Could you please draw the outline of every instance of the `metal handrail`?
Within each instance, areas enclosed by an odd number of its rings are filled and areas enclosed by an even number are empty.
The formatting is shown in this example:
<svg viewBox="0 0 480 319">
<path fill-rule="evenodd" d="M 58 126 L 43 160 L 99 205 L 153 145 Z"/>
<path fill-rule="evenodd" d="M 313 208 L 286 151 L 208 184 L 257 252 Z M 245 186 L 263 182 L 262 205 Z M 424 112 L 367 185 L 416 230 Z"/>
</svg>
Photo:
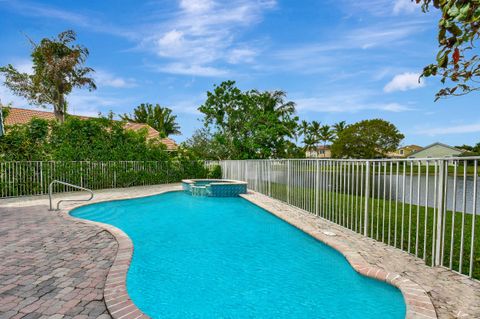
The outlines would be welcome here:
<svg viewBox="0 0 480 319">
<path fill-rule="evenodd" d="M 92 190 L 76 185 L 57 180 L 53 180 L 49 185 L 49 210 L 52 211 L 58 211 L 59 209 L 60 203 L 68 201 L 89 201 L 94 198 L 94 194 Z M 52 202 L 53 188 L 53 184 L 54 184 L 56 183 L 71 187 L 91 193 L 90 194 L 90 198 L 86 199 L 67 199 L 59 200 L 57 203 L 56 209 L 53 209 Z"/>
</svg>

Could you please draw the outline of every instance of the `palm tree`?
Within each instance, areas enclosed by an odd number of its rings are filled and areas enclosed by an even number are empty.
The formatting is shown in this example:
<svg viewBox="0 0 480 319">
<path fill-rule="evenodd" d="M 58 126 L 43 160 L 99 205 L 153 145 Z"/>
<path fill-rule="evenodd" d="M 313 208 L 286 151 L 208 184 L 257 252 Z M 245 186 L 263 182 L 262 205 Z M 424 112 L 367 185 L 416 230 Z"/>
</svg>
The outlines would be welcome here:
<svg viewBox="0 0 480 319">
<path fill-rule="evenodd" d="M 295 112 L 295 103 L 292 101 L 285 101 L 286 95 L 285 91 L 278 90 L 274 91 L 260 92 L 256 90 L 252 90 L 251 95 L 255 97 L 258 102 L 258 106 L 260 107 L 264 114 L 272 114 L 279 119 L 279 123 L 283 123 L 283 128 L 286 134 L 290 138 L 296 138 L 297 122 L 296 117 L 291 117 Z"/>
<path fill-rule="evenodd" d="M 312 121 L 309 129 L 311 134 L 315 141 L 315 147 L 317 147 L 320 140 L 320 132 L 321 126 L 320 122 L 316 121 Z"/>
<path fill-rule="evenodd" d="M 166 107 L 163 107 L 158 104 L 154 106 L 149 103 L 142 103 L 134 109 L 134 113 L 133 116 L 126 114 L 120 116 L 124 120 L 137 123 L 144 123 L 149 125 L 155 129 L 159 132 L 161 137 L 167 137 L 170 135 L 176 135 L 181 134 L 180 127 L 176 121 L 177 116 L 172 114 L 172 110 Z"/>
<path fill-rule="evenodd" d="M 310 123 L 305 120 L 302 120 L 298 126 L 298 135 L 302 135 L 305 136 L 307 135 L 309 131 Z"/>
<path fill-rule="evenodd" d="M 263 103 L 264 111 L 273 111 L 281 116 L 289 115 L 295 112 L 295 103 L 291 101 L 285 102 L 286 94 L 284 91 L 277 90 L 277 91 L 268 92 L 264 92 L 266 95 L 266 99 L 267 103 Z"/>
<path fill-rule="evenodd" d="M 305 151 L 307 151 L 313 149 L 316 145 L 317 141 L 316 140 L 311 134 L 308 134 L 304 136 L 303 142 Z"/>
<path fill-rule="evenodd" d="M 319 138 L 323 143 L 324 149 L 325 151 L 326 147 L 327 143 L 332 141 L 334 137 L 334 132 L 329 125 L 324 125 L 320 128 L 319 133 Z"/>
<path fill-rule="evenodd" d="M 333 130 L 336 137 L 338 138 L 339 135 L 344 131 L 347 126 L 347 125 L 345 121 L 341 121 L 333 125 Z"/>
</svg>

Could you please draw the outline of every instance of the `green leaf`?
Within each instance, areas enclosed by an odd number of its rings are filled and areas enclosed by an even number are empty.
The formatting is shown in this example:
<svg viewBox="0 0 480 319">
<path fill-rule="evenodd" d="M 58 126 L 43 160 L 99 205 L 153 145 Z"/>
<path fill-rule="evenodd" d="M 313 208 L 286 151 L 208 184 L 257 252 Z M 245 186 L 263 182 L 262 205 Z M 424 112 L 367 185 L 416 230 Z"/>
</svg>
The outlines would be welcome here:
<svg viewBox="0 0 480 319">
<path fill-rule="evenodd" d="M 448 30 L 450 33 L 457 37 L 461 36 L 462 35 L 462 31 L 456 24 L 452 24 Z"/>
</svg>

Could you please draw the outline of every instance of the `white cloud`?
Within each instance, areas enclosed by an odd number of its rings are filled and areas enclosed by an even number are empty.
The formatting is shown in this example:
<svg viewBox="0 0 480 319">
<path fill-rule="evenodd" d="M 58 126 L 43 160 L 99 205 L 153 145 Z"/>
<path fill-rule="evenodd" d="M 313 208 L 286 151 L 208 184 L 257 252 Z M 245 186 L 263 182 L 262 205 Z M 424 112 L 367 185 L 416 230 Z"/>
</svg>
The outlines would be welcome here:
<svg viewBox="0 0 480 319">
<path fill-rule="evenodd" d="M 98 116 L 99 112 L 105 114 L 110 111 L 117 112 L 123 107 L 133 105 L 134 101 L 133 97 L 131 98 L 127 98 L 123 97 L 121 98 L 106 94 L 100 91 L 88 92 L 90 91 L 77 89 L 67 96 L 69 113 L 71 114 L 89 116 Z"/>
<path fill-rule="evenodd" d="M 258 53 L 254 50 L 246 48 L 237 48 L 231 50 L 227 59 L 228 62 L 232 64 L 236 64 L 240 63 L 245 62 L 249 63 L 253 61 L 255 57 Z"/>
<path fill-rule="evenodd" d="M 442 135 L 459 134 L 477 133 L 480 132 L 480 122 L 471 124 L 451 125 L 447 125 L 440 127 L 422 128 L 417 130 L 416 133 L 418 134 L 432 136 Z"/>
<path fill-rule="evenodd" d="M 424 29 L 426 25 L 422 22 L 390 22 L 371 24 L 364 27 L 352 28 L 333 32 L 336 37 L 318 42 L 311 42 L 277 49 L 265 64 L 259 67 L 267 71 L 285 71 L 303 74 L 324 74 L 328 77 L 336 78 L 339 73 L 343 72 L 347 74 L 360 74 L 365 78 L 366 74 L 370 72 L 371 79 L 378 80 L 378 74 L 372 74 L 374 71 L 371 67 L 371 63 L 375 60 L 378 65 L 389 65 L 391 69 L 395 69 L 394 65 L 389 64 L 389 57 L 395 55 L 395 50 L 402 47 L 405 43 L 412 40 L 412 35 Z"/>
<path fill-rule="evenodd" d="M 124 87 L 123 85 L 130 83 L 111 76 L 108 82 L 102 82 L 99 86 L 99 90 L 92 92 L 86 90 L 76 89 L 65 98 L 67 99 L 69 112 L 76 115 L 95 116 L 102 110 L 114 110 L 118 107 L 127 103 L 129 103 L 129 99 L 107 96 L 101 91 L 101 87 L 106 86 L 105 83 L 109 86 Z M 40 107 L 32 104 L 23 98 L 13 94 L 6 86 L 2 85 L 4 81 L 4 78 L 0 76 L 0 101 L 5 105 L 11 103 L 13 107 L 25 108 L 29 109 L 52 110 L 52 106 L 47 106 L 47 108 Z M 23 72 L 27 72 L 31 71 L 31 63 L 17 63 L 14 66 Z M 104 76 L 110 77 L 109 73 L 100 73 Z"/>
<path fill-rule="evenodd" d="M 181 0 L 180 3 L 180 7 L 186 11 L 189 12 L 204 12 L 210 10 L 214 6 L 214 2 L 211 0 Z"/>
<path fill-rule="evenodd" d="M 313 97 L 293 99 L 296 102 L 298 111 L 307 111 L 323 113 L 357 113 L 362 111 L 373 110 L 398 113 L 413 110 L 409 107 L 398 103 L 385 102 L 387 103 L 369 102 L 372 97 L 369 93 L 354 93 L 356 92 L 348 93 L 332 92 L 332 94 L 319 97 Z"/>
<path fill-rule="evenodd" d="M 147 30 L 141 45 L 143 49 L 152 51 L 162 58 L 168 60 L 167 65 L 159 70 L 169 73 L 208 76 L 217 76 L 225 73 L 219 71 L 215 65 L 224 62 L 235 64 L 245 62 L 252 62 L 257 53 L 255 48 L 247 44 L 242 47 L 238 47 L 235 42 L 242 30 L 248 28 L 262 20 L 263 12 L 275 6 L 276 2 L 271 0 L 256 1 L 252 0 L 236 0 L 224 2 L 209 0 L 204 1 L 194 0 L 180 0 L 179 5 L 180 10 L 172 18 L 153 28 L 153 32 Z"/>
<path fill-rule="evenodd" d="M 51 6 L 39 3 L 35 3 L 24 1 L 6 1 L 6 5 L 5 8 L 12 10 L 19 14 L 26 16 L 51 19 L 54 20 L 61 20 L 71 24 L 97 32 L 110 34 L 128 38 L 135 38 L 135 33 L 129 30 L 113 25 L 105 23 L 105 21 L 101 16 L 93 17 L 91 11 L 86 15 L 61 9 Z"/>
<path fill-rule="evenodd" d="M 389 93 L 397 91 L 404 91 L 421 88 L 425 86 L 425 82 L 423 78 L 420 78 L 420 74 L 416 73 L 407 72 L 400 74 L 396 75 L 391 81 L 386 84 L 383 91 Z"/>
<path fill-rule="evenodd" d="M 28 103 L 25 99 L 20 97 L 13 94 L 9 89 L 2 85 L 0 85 L 0 101 L 3 105 L 12 104 L 12 106 L 17 107 L 24 107 L 28 105 Z M 3 83 L 4 80 L 3 77 L 0 77 L 0 83 Z"/>
<path fill-rule="evenodd" d="M 229 71 L 218 68 L 193 64 L 177 63 L 172 63 L 162 67 L 156 68 L 161 72 L 173 74 L 187 75 L 207 77 L 219 77 L 227 75 Z"/>
<path fill-rule="evenodd" d="M 372 0 L 368 1 L 348 0 L 336 0 L 341 2 L 341 9 L 345 11 L 350 15 L 356 15 L 354 16 L 362 15 L 366 13 L 373 16 L 378 17 L 388 17 L 402 13 L 411 13 L 415 11 L 419 6 L 414 1 L 410 0 Z"/>
<path fill-rule="evenodd" d="M 394 14 L 407 13 L 411 13 L 415 11 L 418 7 L 418 5 L 414 2 L 410 0 L 395 0 L 393 11 Z"/>
<path fill-rule="evenodd" d="M 96 83 L 97 87 L 102 87 L 125 88 L 130 88 L 138 86 L 134 79 L 127 79 L 120 77 L 116 76 L 109 72 L 102 70 L 97 70 L 93 75 L 94 79 Z"/>
</svg>

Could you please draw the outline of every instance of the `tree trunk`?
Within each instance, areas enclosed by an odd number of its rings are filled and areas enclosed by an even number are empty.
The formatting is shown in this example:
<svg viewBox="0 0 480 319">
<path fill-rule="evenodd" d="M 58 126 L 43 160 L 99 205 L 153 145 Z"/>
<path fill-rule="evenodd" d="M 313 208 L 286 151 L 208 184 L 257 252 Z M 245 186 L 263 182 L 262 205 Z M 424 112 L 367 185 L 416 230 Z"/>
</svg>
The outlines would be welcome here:
<svg viewBox="0 0 480 319">
<path fill-rule="evenodd" d="M 65 118 L 65 102 L 63 94 L 60 94 L 58 100 L 58 104 L 56 105 L 54 105 L 54 114 L 56 119 L 61 123 L 63 123 Z"/>
</svg>

